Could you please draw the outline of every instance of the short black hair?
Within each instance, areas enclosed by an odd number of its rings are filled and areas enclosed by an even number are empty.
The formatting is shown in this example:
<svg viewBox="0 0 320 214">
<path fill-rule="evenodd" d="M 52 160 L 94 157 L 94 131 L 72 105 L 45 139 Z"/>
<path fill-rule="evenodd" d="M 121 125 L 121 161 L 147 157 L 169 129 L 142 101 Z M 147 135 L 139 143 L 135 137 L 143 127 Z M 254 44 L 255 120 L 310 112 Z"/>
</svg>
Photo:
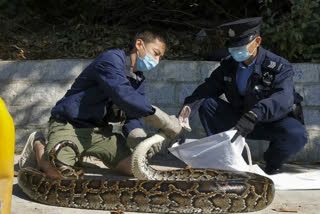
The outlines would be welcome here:
<svg viewBox="0 0 320 214">
<path fill-rule="evenodd" d="M 137 33 L 134 39 L 133 43 L 133 47 L 134 49 L 135 45 L 137 39 L 141 39 L 144 43 L 148 43 L 153 42 L 156 40 L 158 40 L 166 45 L 167 45 L 167 42 L 163 33 L 162 32 L 150 29 L 148 29 Z"/>
</svg>

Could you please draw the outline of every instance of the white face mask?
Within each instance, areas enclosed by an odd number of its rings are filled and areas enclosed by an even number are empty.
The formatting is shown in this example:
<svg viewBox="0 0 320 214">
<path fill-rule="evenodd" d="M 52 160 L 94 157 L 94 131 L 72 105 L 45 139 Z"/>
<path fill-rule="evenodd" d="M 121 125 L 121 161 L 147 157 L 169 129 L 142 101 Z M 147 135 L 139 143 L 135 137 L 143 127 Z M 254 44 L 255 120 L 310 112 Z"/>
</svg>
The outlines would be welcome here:
<svg viewBox="0 0 320 214">
<path fill-rule="evenodd" d="M 159 62 L 152 57 L 150 53 L 148 53 L 145 47 L 144 43 L 143 42 L 143 46 L 146 53 L 145 57 L 143 57 L 143 58 L 139 56 L 139 52 L 137 50 L 137 64 L 136 66 L 138 71 L 146 72 L 150 71 L 154 68 L 156 67 Z"/>
<path fill-rule="evenodd" d="M 252 56 L 255 51 L 257 47 L 250 53 L 248 49 L 249 45 L 255 41 L 254 39 L 253 41 L 246 45 L 238 47 L 230 48 L 228 48 L 228 50 L 234 59 L 234 60 L 238 62 L 242 62 L 248 59 Z"/>
</svg>

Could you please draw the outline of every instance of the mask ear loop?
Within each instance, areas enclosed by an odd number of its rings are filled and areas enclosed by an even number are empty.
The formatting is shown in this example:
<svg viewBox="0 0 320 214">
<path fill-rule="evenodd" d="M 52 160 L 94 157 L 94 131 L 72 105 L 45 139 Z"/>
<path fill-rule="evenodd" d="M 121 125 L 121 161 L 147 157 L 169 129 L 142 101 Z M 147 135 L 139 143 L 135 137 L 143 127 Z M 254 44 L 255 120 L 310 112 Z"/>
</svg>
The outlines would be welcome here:
<svg viewBox="0 0 320 214">
<path fill-rule="evenodd" d="M 137 57 L 140 58 L 141 58 L 139 55 L 139 51 L 137 49 Z"/>
<path fill-rule="evenodd" d="M 144 49 L 147 55 L 147 52 L 143 41 L 142 40 L 143 43 L 142 44 Z M 137 49 L 137 57 L 141 58 L 143 58 L 139 56 L 139 51 Z"/>
<path fill-rule="evenodd" d="M 150 53 L 148 53 L 148 52 L 144 44 L 144 41 L 142 44 L 145 52 L 145 56 L 147 56 L 149 54 L 150 55 Z"/>
<path fill-rule="evenodd" d="M 144 41 L 142 44 L 145 51 L 147 54 L 146 46 L 145 48 Z"/>
<path fill-rule="evenodd" d="M 250 53 L 248 49 L 248 46 L 252 44 L 250 43 L 254 43 L 252 42 L 256 41 L 256 37 L 254 40 L 250 42 L 247 46 L 247 49 L 250 55 L 252 56 L 257 49 L 257 47 L 255 47 L 255 49 Z"/>
<path fill-rule="evenodd" d="M 149 56 L 150 57 L 158 63 L 159 63 L 159 61 L 155 59 L 154 58 L 146 49 L 145 44 L 144 46 L 144 42 L 143 41 L 143 46 L 147 57 L 148 54 Z"/>
</svg>

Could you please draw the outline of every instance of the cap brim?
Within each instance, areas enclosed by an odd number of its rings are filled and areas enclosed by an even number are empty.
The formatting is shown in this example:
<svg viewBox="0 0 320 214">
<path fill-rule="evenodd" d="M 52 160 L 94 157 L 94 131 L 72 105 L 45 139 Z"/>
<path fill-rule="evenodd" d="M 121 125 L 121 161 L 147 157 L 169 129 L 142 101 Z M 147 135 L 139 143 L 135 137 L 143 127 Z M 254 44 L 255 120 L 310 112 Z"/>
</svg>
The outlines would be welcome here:
<svg viewBox="0 0 320 214">
<path fill-rule="evenodd" d="M 255 36 L 251 36 L 253 35 L 250 36 L 245 38 L 233 40 L 231 39 L 226 42 L 226 46 L 230 48 L 234 47 L 238 47 L 243 46 L 248 44 L 252 41 L 257 37 L 257 35 Z"/>
</svg>

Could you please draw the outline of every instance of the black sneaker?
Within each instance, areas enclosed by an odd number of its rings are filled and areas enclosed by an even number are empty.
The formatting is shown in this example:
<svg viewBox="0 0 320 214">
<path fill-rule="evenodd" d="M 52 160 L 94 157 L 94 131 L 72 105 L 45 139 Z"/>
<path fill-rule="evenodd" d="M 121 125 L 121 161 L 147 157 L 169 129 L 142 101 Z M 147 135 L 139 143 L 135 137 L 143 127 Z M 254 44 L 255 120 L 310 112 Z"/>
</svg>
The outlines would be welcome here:
<svg viewBox="0 0 320 214">
<path fill-rule="evenodd" d="M 283 172 L 280 168 L 276 168 L 266 167 L 264 171 L 265 171 L 266 174 L 271 175 L 279 174 Z"/>
</svg>

